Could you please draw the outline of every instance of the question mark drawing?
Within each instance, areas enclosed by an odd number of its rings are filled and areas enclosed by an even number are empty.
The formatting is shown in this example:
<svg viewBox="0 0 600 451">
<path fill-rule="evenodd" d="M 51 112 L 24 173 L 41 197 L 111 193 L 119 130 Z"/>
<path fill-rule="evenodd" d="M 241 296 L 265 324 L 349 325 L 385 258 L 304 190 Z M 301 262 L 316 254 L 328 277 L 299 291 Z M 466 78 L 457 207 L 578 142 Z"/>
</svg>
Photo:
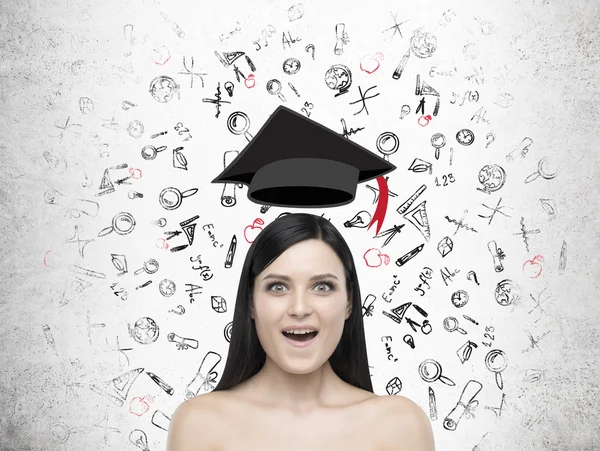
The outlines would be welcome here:
<svg viewBox="0 0 600 451">
<path fill-rule="evenodd" d="M 486 135 L 486 139 L 492 138 L 491 139 L 486 145 L 486 148 L 493 142 L 495 141 L 495 135 L 491 132 Z"/>
<path fill-rule="evenodd" d="M 311 50 L 312 50 L 311 55 L 312 53 L 312 57 L 313 61 L 315 59 L 314 54 L 315 56 L 315 46 L 312 44 L 310 44 L 306 46 L 305 51 L 308 52 Z"/>
<path fill-rule="evenodd" d="M 477 285 L 479 285 L 479 283 L 477 279 L 476 273 L 473 271 L 469 271 L 467 275 L 467 280 L 474 280 Z"/>
</svg>

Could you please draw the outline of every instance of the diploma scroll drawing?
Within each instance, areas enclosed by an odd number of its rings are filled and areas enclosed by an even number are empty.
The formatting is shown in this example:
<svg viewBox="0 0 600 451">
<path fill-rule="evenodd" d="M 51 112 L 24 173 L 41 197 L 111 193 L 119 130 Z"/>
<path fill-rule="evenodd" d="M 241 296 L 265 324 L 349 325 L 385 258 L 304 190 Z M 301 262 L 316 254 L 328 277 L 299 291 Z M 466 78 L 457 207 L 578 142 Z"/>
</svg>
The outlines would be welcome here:
<svg viewBox="0 0 600 451">
<path fill-rule="evenodd" d="M 216 385 L 217 372 L 213 371 L 216 366 L 221 360 L 221 356 L 215 352 L 209 351 L 202 360 L 198 372 L 194 378 L 186 388 L 185 398 L 189 399 L 197 395 L 202 388 L 206 393 L 207 392 L 213 389 Z"/>
<path fill-rule="evenodd" d="M 466 385 L 457 404 L 446 417 L 443 424 L 444 428 L 448 430 L 455 430 L 462 416 L 466 413 L 469 418 L 472 414 L 472 410 L 478 405 L 478 401 L 474 400 L 475 396 L 482 390 L 482 384 L 474 380 L 470 380 Z"/>
</svg>

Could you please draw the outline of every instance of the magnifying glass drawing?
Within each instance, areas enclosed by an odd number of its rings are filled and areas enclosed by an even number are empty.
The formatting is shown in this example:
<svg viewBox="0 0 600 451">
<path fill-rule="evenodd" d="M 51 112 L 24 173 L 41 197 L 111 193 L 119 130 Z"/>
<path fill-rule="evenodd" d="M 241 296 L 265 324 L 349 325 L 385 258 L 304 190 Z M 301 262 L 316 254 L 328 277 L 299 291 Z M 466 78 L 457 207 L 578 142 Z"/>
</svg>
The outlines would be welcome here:
<svg viewBox="0 0 600 451">
<path fill-rule="evenodd" d="M 452 317 L 447 317 L 446 319 L 445 317 L 443 324 L 446 331 L 451 332 L 457 331 L 462 334 L 468 334 L 465 330 L 458 326 L 458 321 L 456 318 Z"/>
<path fill-rule="evenodd" d="M 384 159 L 389 162 L 389 155 L 393 154 L 398 150 L 399 146 L 399 139 L 397 135 L 392 132 L 385 132 L 380 134 L 376 142 L 376 146 L 379 152 L 384 155 Z M 391 146 L 389 145 L 391 141 Z"/>
<path fill-rule="evenodd" d="M 237 135 L 244 135 L 248 141 L 252 141 L 253 137 L 248 131 L 250 126 L 250 120 L 246 114 L 238 111 L 231 114 L 228 118 L 227 122 L 227 126 L 230 132 Z"/>
<path fill-rule="evenodd" d="M 539 160 L 538 167 L 538 171 L 531 174 L 525 179 L 525 183 L 529 183 L 534 180 L 541 176 L 546 180 L 552 179 L 556 176 L 558 172 L 558 168 L 552 160 L 548 159 L 548 157 L 545 157 Z"/>
<path fill-rule="evenodd" d="M 281 93 L 282 86 L 280 81 L 276 79 L 272 79 L 267 82 L 266 88 L 270 95 L 277 95 L 282 101 L 286 101 L 285 97 Z"/>
<path fill-rule="evenodd" d="M 134 272 L 134 275 L 137 275 L 142 272 L 146 272 L 148 274 L 152 274 L 158 271 L 159 267 L 159 266 L 158 262 L 154 259 L 150 259 L 146 261 L 145 261 L 142 268 L 139 269 Z"/>
<path fill-rule="evenodd" d="M 501 350 L 496 349 L 490 351 L 485 358 L 485 364 L 488 370 L 495 373 L 495 378 L 497 386 L 501 391 L 503 388 L 503 381 L 501 373 L 507 366 L 507 359 L 505 353 Z"/>
<path fill-rule="evenodd" d="M 437 161 L 439 159 L 440 149 L 445 146 L 446 143 L 446 139 L 444 135 L 440 133 L 435 133 L 431 138 L 431 143 L 432 145 L 435 149 L 435 157 Z"/>
<path fill-rule="evenodd" d="M 421 363 L 418 370 L 421 377 L 424 381 L 430 383 L 438 380 L 449 386 L 455 386 L 455 383 L 450 379 L 442 375 L 442 368 L 440 364 L 435 360 L 431 359 L 427 359 Z"/>
<path fill-rule="evenodd" d="M 159 195 L 159 202 L 164 209 L 169 210 L 175 210 L 181 205 L 183 198 L 191 196 L 198 192 L 197 188 L 190 189 L 182 192 L 176 188 L 172 187 L 168 187 L 163 189 Z"/>
<path fill-rule="evenodd" d="M 142 148 L 141 153 L 142 157 L 146 160 L 152 160 L 156 158 L 158 152 L 162 152 L 162 151 L 166 150 L 167 146 L 162 146 L 158 147 L 158 148 L 152 145 L 147 145 Z"/>
<path fill-rule="evenodd" d="M 135 227 L 135 220 L 131 214 L 127 212 L 121 212 L 114 216 L 112 221 L 112 225 L 103 229 L 98 233 L 98 237 L 102 237 L 110 233 L 115 232 L 120 235 L 125 235 L 130 233 Z"/>
</svg>

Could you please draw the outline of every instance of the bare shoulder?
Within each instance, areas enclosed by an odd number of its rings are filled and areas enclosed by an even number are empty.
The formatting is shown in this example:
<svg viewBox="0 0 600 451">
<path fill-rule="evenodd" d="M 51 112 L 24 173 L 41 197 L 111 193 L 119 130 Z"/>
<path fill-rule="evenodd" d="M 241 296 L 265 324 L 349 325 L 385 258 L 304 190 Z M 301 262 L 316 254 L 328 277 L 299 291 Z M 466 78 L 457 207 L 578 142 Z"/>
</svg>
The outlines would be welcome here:
<svg viewBox="0 0 600 451">
<path fill-rule="evenodd" d="M 216 448 L 216 437 L 219 436 L 217 431 L 218 425 L 222 423 L 218 419 L 222 412 L 220 396 L 217 392 L 200 395 L 187 400 L 180 404 L 175 410 L 170 421 L 168 433 L 166 451 L 209 451 Z"/>
<path fill-rule="evenodd" d="M 432 427 L 428 416 L 420 406 L 410 399 L 400 395 L 387 396 L 383 395 L 378 401 L 378 410 L 379 424 L 381 428 L 380 436 L 383 442 L 381 447 L 381 451 L 393 450 L 396 451 L 408 450 L 415 451 L 434 451 L 435 449 Z"/>
</svg>

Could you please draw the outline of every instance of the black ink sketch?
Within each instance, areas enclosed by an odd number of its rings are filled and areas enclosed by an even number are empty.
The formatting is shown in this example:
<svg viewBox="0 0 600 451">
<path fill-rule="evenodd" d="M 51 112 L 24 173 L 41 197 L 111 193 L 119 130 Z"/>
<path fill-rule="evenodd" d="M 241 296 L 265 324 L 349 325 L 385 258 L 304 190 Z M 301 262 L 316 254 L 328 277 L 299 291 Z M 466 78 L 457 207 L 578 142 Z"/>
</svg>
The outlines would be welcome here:
<svg viewBox="0 0 600 451">
<path fill-rule="evenodd" d="M 42 326 L 42 329 L 48 345 L 56 356 L 58 357 L 58 351 L 52 334 L 50 328 L 47 324 L 46 324 Z"/>
<path fill-rule="evenodd" d="M 408 170 L 412 171 L 416 173 L 427 172 L 427 170 L 431 176 L 432 172 L 432 164 L 428 162 L 418 158 L 415 158 L 409 167 Z"/>
<path fill-rule="evenodd" d="M 155 100 L 161 103 L 165 103 L 169 102 L 173 98 L 176 93 L 179 99 L 180 97 L 180 86 L 171 77 L 165 76 L 158 76 L 151 81 L 149 91 Z"/>
<path fill-rule="evenodd" d="M 251 59 L 250 59 L 248 55 L 244 55 L 246 61 L 252 72 L 256 72 L 256 68 L 254 64 Z"/>
<path fill-rule="evenodd" d="M 306 46 L 305 49 L 306 52 L 310 52 L 313 60 L 315 59 L 314 54 L 315 56 L 315 46 L 312 44 L 310 44 Z"/>
<path fill-rule="evenodd" d="M 474 399 L 483 387 L 481 383 L 471 379 L 465 386 L 456 405 L 444 419 L 443 425 L 446 430 L 452 431 L 456 430 L 459 422 L 463 415 L 467 418 L 474 417 L 473 411 L 478 406 L 479 402 Z"/>
<path fill-rule="evenodd" d="M 127 398 L 130 389 L 137 378 L 144 370 L 144 368 L 138 368 L 127 372 L 108 381 L 89 385 L 90 389 L 96 393 L 105 397 L 119 407 L 122 407 L 124 402 Z"/>
<path fill-rule="evenodd" d="M 507 366 L 507 359 L 505 355 L 504 351 L 496 349 L 489 351 L 485 358 L 485 362 L 486 368 L 490 371 L 495 373 L 495 378 L 496 384 L 500 390 L 503 390 L 503 381 L 501 373 Z"/>
<path fill-rule="evenodd" d="M 195 376 L 186 388 L 185 397 L 187 399 L 197 396 L 200 390 L 207 392 L 213 389 L 216 385 L 217 372 L 213 370 L 221 360 L 221 355 L 210 350 L 204 357 Z"/>
<path fill-rule="evenodd" d="M 447 236 L 443 238 L 438 242 L 437 249 L 438 251 L 442 257 L 442 258 L 449 254 L 453 249 L 453 241 Z"/>
<path fill-rule="evenodd" d="M 514 149 L 506 155 L 506 160 L 512 163 L 518 154 L 523 160 L 527 154 L 529 150 L 529 145 L 533 144 L 533 140 L 529 137 L 525 137 L 520 144 L 516 145 Z"/>
<path fill-rule="evenodd" d="M 391 38 L 396 35 L 397 32 L 399 34 L 401 38 L 403 38 L 402 33 L 400 29 L 400 26 L 408 21 L 408 19 L 400 23 L 397 22 L 397 14 L 392 14 L 390 10 L 390 15 L 391 15 L 394 22 L 394 25 L 381 32 L 384 33 L 393 29 L 394 30 L 392 35 Z"/>
<path fill-rule="evenodd" d="M 475 271 L 472 270 L 468 272 L 466 277 L 468 281 L 469 280 L 473 280 L 477 285 L 480 285 L 476 275 Z"/>
<path fill-rule="evenodd" d="M 386 385 L 386 391 L 390 396 L 395 395 L 401 392 L 402 388 L 402 384 L 401 380 L 397 377 L 393 377 Z"/>
<path fill-rule="evenodd" d="M 109 427 L 108 424 L 108 413 L 106 412 L 102 420 L 104 423 L 103 425 L 99 424 L 95 424 L 92 426 L 99 428 L 104 429 L 104 435 L 103 437 L 105 445 L 108 444 L 108 432 L 121 433 L 120 429 L 119 429 L 115 427 Z"/>
<path fill-rule="evenodd" d="M 138 138 L 142 136 L 144 132 L 144 127 L 142 123 L 138 120 L 132 120 L 128 125 L 127 130 L 130 136 L 135 137 L 133 138 Z"/>
<path fill-rule="evenodd" d="M 457 221 L 454 219 L 450 219 L 449 216 L 445 216 L 445 219 L 449 222 L 457 225 L 456 231 L 455 231 L 453 235 L 456 235 L 459 229 L 463 228 L 467 230 L 472 231 L 478 233 L 476 232 L 478 231 L 464 223 L 463 222 L 466 217 L 468 210 L 465 210 L 463 214 L 463 215 L 459 221 Z"/>
<path fill-rule="evenodd" d="M 422 32 L 420 28 L 413 32 L 413 34 L 410 40 L 410 47 L 414 55 L 420 58 L 426 58 L 431 57 L 437 48 L 437 41 L 436 37 L 432 34 L 428 32 Z"/>
<path fill-rule="evenodd" d="M 225 103 L 229 104 L 232 102 L 221 100 L 221 96 L 220 83 L 218 81 L 217 88 L 214 99 L 207 98 L 203 98 L 202 101 L 206 103 L 213 103 L 215 106 L 217 111 L 215 117 L 218 118 L 220 114 L 220 106 Z"/>
<path fill-rule="evenodd" d="M 176 286 L 175 282 L 169 279 L 164 279 L 159 282 L 159 291 L 163 297 L 170 297 L 174 295 L 176 290 Z"/>
<path fill-rule="evenodd" d="M 151 419 L 151 423 L 160 429 L 167 431 L 169 430 L 170 418 L 164 413 L 162 411 L 156 410 L 153 414 Z"/>
<path fill-rule="evenodd" d="M 495 104 L 505 109 L 511 107 L 514 100 L 514 96 L 513 96 L 509 93 L 501 93 L 503 94 L 499 94 L 494 103 Z"/>
<path fill-rule="evenodd" d="M 227 126 L 230 132 L 236 135 L 244 135 L 249 142 L 254 138 L 248 131 L 250 127 L 250 120 L 248 116 L 244 113 L 238 111 L 231 114 L 228 118 L 227 122 Z M 242 121 L 239 120 L 241 117 Z"/>
<path fill-rule="evenodd" d="M 139 198 L 143 198 L 143 194 L 133 190 L 128 193 L 128 197 L 133 200 L 134 199 Z"/>
<path fill-rule="evenodd" d="M 437 98 L 436 101 L 433 112 L 433 116 L 437 116 L 439 112 L 440 100 L 441 99 Z"/>
<path fill-rule="evenodd" d="M 553 179 L 558 173 L 558 167 L 553 165 L 554 161 L 546 157 L 544 157 L 539 160 L 538 165 L 538 170 L 530 175 L 525 179 L 525 183 L 529 183 L 534 180 L 536 180 L 540 176 L 547 180 Z"/>
<path fill-rule="evenodd" d="M 540 351 L 541 353 L 541 350 L 538 345 L 540 339 L 545 337 L 546 335 L 550 333 L 550 331 L 545 332 L 542 336 L 539 336 L 535 338 L 531 335 L 531 333 L 527 331 L 527 334 L 529 338 L 530 342 L 530 346 L 521 352 L 524 353 L 529 351 L 529 350 L 537 347 Z"/>
<path fill-rule="evenodd" d="M 336 64 L 331 66 L 325 73 L 325 83 L 327 87 L 333 90 L 339 90 L 335 97 L 347 93 L 352 83 L 352 75 L 350 69 L 346 66 L 340 64 Z"/>
<path fill-rule="evenodd" d="M 401 205 L 397 208 L 397 212 L 400 214 L 405 214 L 415 201 L 425 190 L 427 188 L 425 184 L 423 184 Z"/>
<path fill-rule="evenodd" d="M 404 226 L 404 224 L 400 225 L 401 226 L 394 225 L 393 228 L 383 231 L 376 235 L 374 238 L 377 238 L 389 235 L 384 242 L 381 247 L 382 247 L 386 246 L 397 233 L 401 231 L 401 230 Z"/>
<path fill-rule="evenodd" d="M 491 137 L 491 140 L 486 142 L 486 148 L 495 141 L 496 138 L 495 135 L 491 132 L 486 135 L 486 139 L 490 139 Z"/>
<path fill-rule="evenodd" d="M 446 142 L 446 139 L 444 135 L 440 133 L 435 133 L 431 138 L 431 143 L 435 150 L 435 160 L 439 160 L 440 149 L 445 146 Z"/>
<path fill-rule="evenodd" d="M 127 56 L 125 57 L 131 56 L 132 52 L 132 46 L 133 46 L 135 42 L 135 38 L 133 36 L 133 25 L 131 24 L 126 24 L 123 29 L 124 34 L 124 38 L 128 44 L 127 49 L 124 53 L 123 56 Z"/>
<path fill-rule="evenodd" d="M 472 59 L 476 59 L 479 55 L 479 51 L 477 48 L 475 43 L 470 42 L 466 44 L 463 48 L 463 53 L 467 58 Z"/>
<path fill-rule="evenodd" d="M 225 326 L 224 331 L 224 336 L 227 342 L 230 343 L 231 341 L 231 336 L 233 325 L 233 321 L 231 321 Z"/>
<path fill-rule="evenodd" d="M 428 95 L 435 96 L 439 97 L 440 96 L 439 92 L 426 82 L 424 81 L 420 81 L 420 76 L 421 75 L 417 74 L 416 83 L 417 83 L 416 87 L 416 91 L 415 95 L 422 95 L 420 96 Z"/>
<path fill-rule="evenodd" d="M 424 107 L 425 109 L 425 99 L 426 98 L 422 97 L 414 113 L 418 115 L 420 113 L 425 114 Z"/>
<path fill-rule="evenodd" d="M 242 56 L 246 54 L 245 53 L 240 51 L 228 52 L 223 52 L 223 56 L 216 51 L 214 51 L 215 56 L 216 56 L 223 65 L 226 68 L 230 66 L 235 61 Z"/>
<path fill-rule="evenodd" d="M 494 268 L 496 272 L 500 272 L 504 269 L 502 261 L 506 256 L 502 249 L 497 247 L 496 241 L 490 241 L 487 246 L 489 251 L 492 256 Z"/>
<path fill-rule="evenodd" d="M 174 391 L 173 387 L 172 387 L 159 377 L 153 373 L 151 372 L 146 372 L 147 375 L 164 391 L 169 395 L 173 395 Z"/>
<path fill-rule="evenodd" d="M 478 347 L 477 344 L 469 340 L 462 346 L 457 350 L 457 354 L 462 364 L 464 364 L 470 357 L 472 353 L 473 347 L 476 348 Z"/>
<path fill-rule="evenodd" d="M 167 222 L 168 221 L 164 218 L 159 218 L 158 220 L 152 221 L 152 224 L 159 226 L 157 227 L 162 227 L 166 226 Z"/>
<path fill-rule="evenodd" d="M 501 417 L 502 410 L 506 403 L 505 402 L 505 397 L 506 395 L 503 391 L 501 402 L 499 407 L 484 406 L 484 409 L 492 410 L 495 413 L 496 417 Z"/>
<path fill-rule="evenodd" d="M 228 81 L 224 83 L 224 87 L 228 93 L 229 97 L 231 97 L 233 96 L 234 86 L 232 82 Z"/>
<path fill-rule="evenodd" d="M 291 34 L 288 30 L 287 34 L 287 38 L 285 32 L 282 33 L 282 44 L 284 51 L 287 44 L 290 49 L 291 49 L 291 44 L 301 41 L 301 39 L 299 38 L 292 38 Z"/>
<path fill-rule="evenodd" d="M 237 246 L 237 240 L 236 235 L 233 235 L 230 244 L 224 264 L 225 269 L 226 268 L 231 268 L 233 264 L 233 261 L 235 254 Z"/>
<path fill-rule="evenodd" d="M 152 145 L 147 145 L 142 148 L 141 153 L 142 158 L 146 160 L 152 160 L 156 158 L 157 154 L 158 153 L 163 151 L 167 149 L 167 146 L 162 146 L 156 147 Z"/>
<path fill-rule="evenodd" d="M 372 218 L 370 213 L 365 210 L 361 210 L 350 220 L 344 222 L 344 227 L 348 228 L 353 227 L 362 228 L 366 228 L 370 223 Z"/>
<path fill-rule="evenodd" d="M 299 3 L 292 6 L 287 10 L 288 14 L 288 18 L 290 22 L 302 18 L 304 14 L 304 8 L 302 3 Z"/>
<path fill-rule="evenodd" d="M 374 197 L 373 204 L 377 203 L 379 198 L 379 191 L 378 187 L 374 187 L 368 184 L 364 186 L 373 191 L 374 195 Z M 388 196 L 389 198 L 398 197 L 396 196 L 398 195 L 390 190 L 388 190 Z M 389 181 L 389 176 L 385 176 L 386 183 L 387 182 Z"/>
<path fill-rule="evenodd" d="M 142 317 L 136 321 L 133 327 L 128 323 L 128 327 L 129 335 L 138 343 L 146 345 L 154 342 L 158 339 L 159 335 L 159 328 L 155 321 L 151 318 L 147 317 Z"/>
<path fill-rule="evenodd" d="M 102 126 L 111 130 L 117 130 L 121 127 L 118 122 L 115 121 L 115 117 L 114 116 L 109 119 L 103 119 L 104 122 L 106 122 L 102 124 Z"/>
<path fill-rule="evenodd" d="M 193 244 L 194 236 L 196 225 L 194 221 L 199 218 L 199 214 L 194 216 L 184 221 L 180 222 L 180 225 L 188 240 L 188 242 L 190 246 Z"/>
<path fill-rule="evenodd" d="M 145 432 L 139 429 L 135 429 L 130 433 L 129 438 L 130 442 L 132 443 L 143 451 L 150 451 L 150 448 L 148 446 L 147 436 Z"/>
<path fill-rule="evenodd" d="M 172 309 L 168 311 L 174 313 L 178 315 L 182 315 L 185 313 L 185 309 L 182 305 L 178 305 L 177 308 L 178 309 Z"/>
<path fill-rule="evenodd" d="M 489 216 L 478 215 L 479 217 L 484 218 L 489 218 L 490 220 L 487 225 L 491 225 L 493 218 L 496 213 L 500 213 L 506 217 L 512 217 L 501 211 L 504 208 L 508 208 L 512 209 L 512 207 L 504 206 L 500 206 L 502 199 L 503 198 L 500 198 L 497 204 L 494 208 L 488 206 L 482 203 L 483 206 L 493 211 L 492 212 Z"/>
<path fill-rule="evenodd" d="M 94 104 L 92 100 L 88 97 L 81 97 L 79 100 L 79 108 L 82 114 L 88 114 L 93 112 L 94 108 Z"/>
<path fill-rule="evenodd" d="M 567 244 L 565 240 L 563 240 L 563 241 L 559 258 L 559 263 L 558 272 L 561 276 L 565 272 L 567 263 Z"/>
<path fill-rule="evenodd" d="M 143 272 L 147 273 L 148 274 L 153 274 L 158 271 L 159 267 L 158 261 L 154 259 L 150 258 L 151 259 L 146 260 L 141 268 L 135 271 L 133 275 L 137 275 Z"/>
<path fill-rule="evenodd" d="M 183 199 L 192 196 L 198 192 L 198 188 L 193 188 L 182 192 L 176 188 L 172 187 L 168 187 L 163 189 L 159 195 L 159 202 L 162 207 L 167 210 L 173 210 L 178 209 L 181 204 Z"/>
<path fill-rule="evenodd" d="M 462 129 L 457 132 L 456 137 L 457 142 L 463 146 L 467 146 L 471 145 L 474 141 L 474 134 L 471 130 L 467 129 Z"/>
<path fill-rule="evenodd" d="M 122 101 L 121 106 L 122 109 L 127 111 L 128 110 L 132 107 L 136 107 L 138 105 L 128 101 Z"/>
<path fill-rule="evenodd" d="M 357 133 L 357 132 L 365 129 L 364 127 L 360 127 L 356 129 L 351 128 L 350 131 L 347 130 L 346 123 L 344 119 L 343 118 L 341 119 L 343 130 L 342 134 L 345 138 L 349 138 L 350 135 Z"/>
<path fill-rule="evenodd" d="M 174 333 L 169 333 L 167 336 L 167 342 L 176 342 L 176 350 L 186 350 L 190 348 L 197 349 L 199 344 L 197 340 L 189 338 L 180 337 L 180 336 Z"/>
<path fill-rule="evenodd" d="M 541 202 L 542 207 L 547 214 L 553 218 L 555 217 L 557 212 L 556 209 L 554 201 L 550 199 L 540 199 L 540 204 Z"/>
<path fill-rule="evenodd" d="M 164 20 L 170 24 L 173 30 L 181 40 L 185 35 L 185 32 L 182 30 L 180 26 L 171 19 L 165 14 L 165 13 L 161 12 L 160 13 Z"/>
<path fill-rule="evenodd" d="M 301 64 L 299 60 L 295 58 L 291 57 L 286 59 L 283 63 L 283 70 L 287 75 L 291 75 L 295 74 L 300 70 L 301 66 Z"/>
<path fill-rule="evenodd" d="M 487 119 L 485 119 L 485 115 L 487 111 L 488 110 L 484 110 L 484 107 L 482 107 L 472 116 L 471 121 L 473 121 L 473 119 L 477 118 L 476 124 L 477 122 L 478 124 L 480 120 L 481 121 L 485 123 L 490 124 L 490 121 Z"/>
<path fill-rule="evenodd" d="M 369 294 L 365 299 L 362 304 L 361 311 L 362 311 L 362 315 L 363 317 L 368 316 L 373 316 L 374 305 L 373 307 L 373 305 L 376 299 L 375 295 Z M 371 301 L 367 306 L 367 301 L 368 301 L 371 300 Z"/>
<path fill-rule="evenodd" d="M 221 296 L 211 296 L 211 306 L 214 311 L 218 313 L 223 313 L 227 312 L 227 304 L 225 299 Z"/>
<path fill-rule="evenodd" d="M 509 279 L 505 279 L 498 283 L 495 289 L 495 298 L 498 303 L 503 306 L 507 306 L 511 304 L 515 303 L 519 301 L 521 297 L 521 292 L 520 287 Z"/>
<path fill-rule="evenodd" d="M 397 266 L 402 266 L 405 264 L 417 255 L 423 249 L 424 245 L 423 243 L 399 258 L 395 262 Z"/>
<path fill-rule="evenodd" d="M 469 296 L 467 292 L 463 290 L 458 290 L 451 295 L 451 301 L 453 305 L 457 308 L 461 308 L 465 306 L 469 300 Z"/>
<path fill-rule="evenodd" d="M 431 386 L 427 388 L 429 389 L 428 390 L 429 408 L 431 421 L 432 420 L 436 420 L 437 418 L 437 408 L 435 395 L 434 391 Z"/>
<path fill-rule="evenodd" d="M 405 314 L 408 309 L 412 304 L 411 302 L 407 302 L 397 307 L 391 309 L 391 314 L 385 311 L 382 311 L 382 315 L 383 314 L 397 323 L 401 324 Z"/>
<path fill-rule="evenodd" d="M 383 336 L 382 338 L 381 336 L 381 341 L 384 341 L 384 343 L 387 355 L 388 360 L 392 360 L 397 363 L 398 359 L 394 357 L 391 351 L 391 347 L 388 341 L 392 341 L 392 337 L 390 336 Z"/>
<path fill-rule="evenodd" d="M 527 369 L 525 375 L 523 379 L 524 382 L 537 382 L 542 379 L 544 373 L 542 371 L 535 369 Z"/>
<path fill-rule="evenodd" d="M 383 156 L 386 161 L 389 161 L 389 156 L 397 152 L 399 145 L 399 139 L 397 135 L 392 132 L 384 132 L 377 137 L 376 145 L 377 149 Z M 392 142 L 391 146 L 387 146 L 387 144 L 390 140 Z"/>
<path fill-rule="evenodd" d="M 400 119 L 402 119 L 409 114 L 410 114 L 411 110 L 410 106 L 406 104 L 404 104 L 401 108 L 401 114 Z"/>
<path fill-rule="evenodd" d="M 528 230 L 525 229 L 524 223 L 524 219 L 522 216 L 520 221 L 521 227 L 521 232 L 513 234 L 516 235 L 521 235 L 525 244 L 527 252 L 529 252 L 529 241 L 528 243 L 529 238 L 528 235 L 531 234 L 535 234 L 540 233 L 540 229 Z"/>
<path fill-rule="evenodd" d="M 435 360 L 431 359 L 425 359 L 419 366 L 418 371 L 421 378 L 426 382 L 431 383 L 438 380 L 443 383 L 450 386 L 455 386 L 455 383 L 450 379 L 442 374 L 442 368 L 439 362 Z"/>
<path fill-rule="evenodd" d="M 453 317 L 449 317 L 445 318 L 443 323 L 445 331 L 452 332 L 456 331 L 464 335 L 468 334 L 467 333 L 463 328 L 459 327 L 459 324 L 457 319 Z"/>
<path fill-rule="evenodd" d="M 419 275 L 419 279 L 421 282 L 418 286 L 414 288 L 414 291 L 420 292 L 420 295 L 423 296 L 425 295 L 425 291 L 422 288 L 423 284 L 429 289 L 431 288 L 428 282 L 428 280 L 432 279 L 433 275 L 433 271 L 432 269 L 428 267 L 424 267 L 420 274 Z"/>
<path fill-rule="evenodd" d="M 403 337 L 403 341 L 413 349 L 415 349 L 415 344 L 414 339 L 411 334 L 407 334 Z"/>
<path fill-rule="evenodd" d="M 135 288 L 137 290 L 141 288 L 143 288 L 150 285 L 152 282 L 152 280 L 150 280 L 141 285 Z"/>
<path fill-rule="evenodd" d="M 78 225 L 74 225 L 75 229 L 74 236 L 66 241 L 66 243 L 71 244 L 75 244 L 75 242 L 78 246 L 79 254 L 83 259 L 84 257 L 84 250 L 85 246 L 91 242 L 96 241 L 93 239 L 84 240 L 79 237 L 79 227 Z"/>
<path fill-rule="evenodd" d="M 404 55 L 395 69 L 392 75 L 392 78 L 396 80 L 400 79 L 401 76 L 405 69 L 411 53 L 409 48 Z M 404 116 L 399 117 L 402 119 L 403 117 Z"/>
<path fill-rule="evenodd" d="M 471 322 L 476 325 L 479 325 L 479 322 L 476 321 L 468 316 L 463 314 L 462 316 L 467 320 Z"/>
<path fill-rule="evenodd" d="M 55 127 L 60 129 L 61 131 L 60 135 L 56 136 L 59 137 L 61 142 L 65 131 L 69 130 L 72 127 L 80 127 L 83 125 L 79 124 L 71 124 L 69 123 L 70 119 L 70 115 L 65 122 L 65 124 L 61 126 L 57 125 L 54 125 Z M 44 152 L 44 156 L 46 156 L 47 152 L 48 151 Z M 80 134 L 76 132 L 72 133 L 78 134 Z M 65 161 L 65 165 L 66 167 L 66 163 Z"/>
<path fill-rule="evenodd" d="M 334 55 L 341 55 L 343 52 L 343 46 L 349 43 L 349 37 L 345 30 L 345 23 L 338 23 L 335 27 L 336 42 L 334 48 Z"/>
<path fill-rule="evenodd" d="M 298 96 L 296 97 L 300 97 L 300 95 L 295 87 L 289 82 L 288 81 L 288 85 L 293 92 Z"/>
<path fill-rule="evenodd" d="M 424 200 L 412 210 L 404 214 L 403 217 L 408 220 L 411 224 L 415 226 L 423 236 L 427 242 L 429 242 L 431 233 L 430 232 L 430 228 L 426 210 L 426 200 Z"/>
<path fill-rule="evenodd" d="M 113 265 L 118 271 L 117 276 L 121 276 L 127 273 L 127 271 L 128 273 L 126 256 L 122 254 L 115 254 L 111 253 L 111 261 Z"/>
<path fill-rule="evenodd" d="M 221 204 L 225 207 L 231 207 L 237 204 L 236 194 L 236 184 L 226 183 L 225 182 L 221 196 Z M 239 153 L 238 151 L 225 151 L 223 158 L 224 169 L 236 158 Z M 244 185 L 238 184 L 237 186 L 240 188 Z"/>
</svg>

